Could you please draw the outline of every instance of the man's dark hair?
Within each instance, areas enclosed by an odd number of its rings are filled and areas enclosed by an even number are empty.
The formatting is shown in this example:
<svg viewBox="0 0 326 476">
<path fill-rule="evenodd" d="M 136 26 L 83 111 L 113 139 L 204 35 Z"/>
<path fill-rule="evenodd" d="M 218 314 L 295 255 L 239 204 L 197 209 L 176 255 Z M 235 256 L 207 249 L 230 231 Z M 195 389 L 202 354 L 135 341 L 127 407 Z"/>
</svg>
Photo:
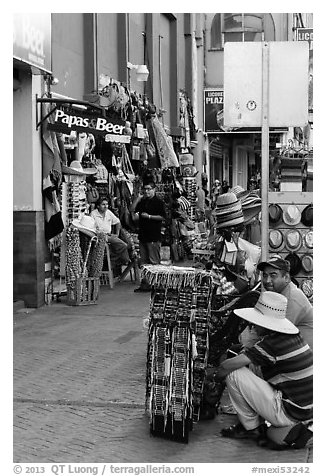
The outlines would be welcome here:
<svg viewBox="0 0 326 476">
<path fill-rule="evenodd" d="M 179 190 L 177 189 L 172 192 L 172 197 L 173 199 L 177 199 L 181 197 L 181 194 Z"/>
<path fill-rule="evenodd" d="M 101 204 L 102 202 L 107 201 L 109 205 L 109 201 L 107 197 L 102 196 L 102 197 L 99 198 L 95 204 L 96 208 L 98 208 Z"/>
<path fill-rule="evenodd" d="M 150 180 L 148 182 L 147 180 L 144 184 L 144 188 L 146 186 L 150 186 L 154 189 L 156 186 L 155 182 Z"/>
</svg>

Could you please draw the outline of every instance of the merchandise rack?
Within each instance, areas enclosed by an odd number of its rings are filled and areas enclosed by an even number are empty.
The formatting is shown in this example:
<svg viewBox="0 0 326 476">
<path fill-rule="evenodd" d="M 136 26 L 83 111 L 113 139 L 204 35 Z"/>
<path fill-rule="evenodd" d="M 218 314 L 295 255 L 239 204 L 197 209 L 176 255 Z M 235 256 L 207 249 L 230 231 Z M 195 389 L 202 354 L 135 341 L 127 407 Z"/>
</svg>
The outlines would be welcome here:
<svg viewBox="0 0 326 476">
<path fill-rule="evenodd" d="M 301 214 L 305 208 L 305 207 L 313 203 L 313 192 L 288 192 L 269 192 L 268 199 L 269 204 L 278 204 L 283 212 L 290 205 L 296 205 Z M 293 230 L 297 230 L 301 236 L 302 242 L 300 248 L 295 251 L 300 259 L 305 255 L 309 255 L 313 258 L 313 248 L 308 248 L 305 244 L 305 235 L 310 232 L 313 232 L 313 227 L 306 226 L 300 221 L 297 225 L 293 226 L 287 225 L 281 218 L 277 224 L 270 224 L 269 231 L 277 229 L 281 232 L 285 238 L 287 232 Z M 309 281 L 312 288 L 313 278 L 313 271 L 309 272 L 306 272 L 301 268 L 299 272 L 293 276 L 298 282 L 300 289 L 305 281 Z M 277 249 L 269 247 L 269 254 L 276 254 L 280 256 L 284 259 L 291 251 L 287 246 L 284 239 L 284 243 Z M 306 297 L 313 303 L 313 294 Z"/>
<path fill-rule="evenodd" d="M 171 266 L 153 265 L 148 265 L 143 268 L 143 274 L 152 286 L 149 319 L 147 356 L 146 407 L 150 417 L 150 428 L 151 434 L 188 443 L 189 431 L 193 428 L 193 423 L 199 420 L 208 356 L 208 326 L 209 322 L 212 285 L 212 278 L 208 272 L 192 268 L 184 268 Z"/>
</svg>

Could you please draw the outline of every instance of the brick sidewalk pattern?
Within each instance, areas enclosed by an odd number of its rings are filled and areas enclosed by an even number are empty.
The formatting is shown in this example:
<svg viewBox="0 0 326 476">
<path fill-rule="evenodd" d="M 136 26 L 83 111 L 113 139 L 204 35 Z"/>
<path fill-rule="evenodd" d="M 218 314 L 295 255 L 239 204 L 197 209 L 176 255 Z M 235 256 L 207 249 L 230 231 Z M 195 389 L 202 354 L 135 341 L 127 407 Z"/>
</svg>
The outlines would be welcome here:
<svg viewBox="0 0 326 476">
<path fill-rule="evenodd" d="M 312 450 L 291 450 L 276 452 L 257 447 L 252 441 L 234 441 L 220 437 L 220 429 L 233 423 L 236 416 L 219 414 L 213 421 L 195 423 L 189 437 L 189 445 L 149 435 L 149 419 L 144 410 L 147 339 L 147 332 L 143 329 L 142 320 L 148 315 L 149 303 L 149 294 L 133 294 L 134 284 L 126 281 L 115 286 L 113 290 L 101 289 L 98 305 L 69 307 L 63 300 L 27 313 L 22 309 L 14 313 L 14 382 L 13 427 L 14 431 L 13 462 L 18 463 L 108 462 L 113 463 L 276 463 L 301 463 L 312 462 Z"/>
</svg>

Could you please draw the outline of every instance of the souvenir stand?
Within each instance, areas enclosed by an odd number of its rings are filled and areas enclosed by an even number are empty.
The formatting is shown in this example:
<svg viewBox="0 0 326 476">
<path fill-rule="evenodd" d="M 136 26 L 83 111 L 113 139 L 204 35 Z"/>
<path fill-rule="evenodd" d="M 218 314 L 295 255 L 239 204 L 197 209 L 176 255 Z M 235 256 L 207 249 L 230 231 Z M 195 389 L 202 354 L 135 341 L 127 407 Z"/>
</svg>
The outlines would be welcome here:
<svg viewBox="0 0 326 476">
<path fill-rule="evenodd" d="M 150 430 L 153 435 L 166 437 L 188 443 L 188 438 L 193 422 L 197 422 L 199 418 L 208 352 L 208 327 L 210 314 L 211 292 L 211 275 L 206 271 L 180 267 L 156 265 L 146 265 L 143 269 L 143 274 L 152 286 L 149 319 L 147 361 L 146 408 L 150 417 Z"/>
<path fill-rule="evenodd" d="M 65 230 L 63 236 L 60 259 L 67 290 L 67 304 L 74 305 L 96 304 L 99 294 L 100 279 L 103 263 L 105 243 L 105 235 L 101 233 L 96 234 L 88 230 L 87 227 L 79 229 L 75 226 L 76 222 L 81 222 L 87 211 L 89 204 L 87 203 L 86 194 L 87 189 L 85 178 L 96 173 L 96 169 L 83 169 L 81 164 L 73 161 L 70 167 L 64 166 L 65 180 L 61 186 L 61 201 L 62 215 L 65 226 Z M 81 166 L 79 170 L 74 169 L 74 165 Z"/>
</svg>

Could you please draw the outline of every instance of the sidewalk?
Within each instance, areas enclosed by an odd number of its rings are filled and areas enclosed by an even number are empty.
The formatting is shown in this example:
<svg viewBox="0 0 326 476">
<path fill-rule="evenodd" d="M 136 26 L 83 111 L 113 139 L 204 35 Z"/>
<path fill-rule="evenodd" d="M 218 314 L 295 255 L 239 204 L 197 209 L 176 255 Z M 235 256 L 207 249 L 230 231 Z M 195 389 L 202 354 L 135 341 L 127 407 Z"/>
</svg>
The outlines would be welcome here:
<svg viewBox="0 0 326 476">
<path fill-rule="evenodd" d="M 148 315 L 149 303 L 149 293 L 133 294 L 134 284 L 124 280 L 111 291 L 102 287 L 98 305 L 70 307 L 62 301 L 31 311 L 21 309 L 14 313 L 14 387 L 14 428 L 13 461 L 17 463 L 24 462 L 60 463 L 65 462 L 152 463 L 301 463 L 312 462 L 312 449 L 292 450 L 277 452 L 257 447 L 251 441 L 234 441 L 220 437 L 220 429 L 234 422 L 236 416 L 219 414 L 213 421 L 195 423 L 189 438 L 189 444 L 183 444 L 149 435 L 149 418 L 144 411 L 147 334 L 142 325 L 142 318 Z"/>
</svg>

